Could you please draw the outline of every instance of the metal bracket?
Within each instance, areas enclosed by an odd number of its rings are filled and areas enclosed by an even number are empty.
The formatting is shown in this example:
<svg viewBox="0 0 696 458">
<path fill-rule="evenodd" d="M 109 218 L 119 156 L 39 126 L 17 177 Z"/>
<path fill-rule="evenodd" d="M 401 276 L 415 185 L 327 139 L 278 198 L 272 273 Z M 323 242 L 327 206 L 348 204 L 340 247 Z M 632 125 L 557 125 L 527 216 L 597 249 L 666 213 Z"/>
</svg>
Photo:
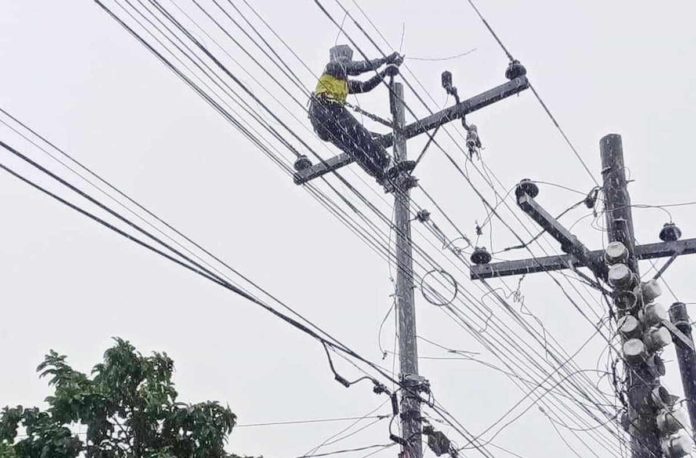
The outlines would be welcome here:
<svg viewBox="0 0 696 458">
<path fill-rule="evenodd" d="M 681 331 L 672 323 L 668 320 L 662 320 L 662 325 L 670 331 L 673 336 L 673 340 L 677 340 L 682 344 L 691 349 L 692 352 L 696 352 L 696 350 L 691 340 Z"/>
<path fill-rule="evenodd" d="M 518 196 L 518 204 L 523 211 L 527 214 L 561 244 L 562 250 L 572 255 L 579 260 L 581 264 L 591 269 L 599 278 L 606 278 L 607 269 L 605 263 L 593 256 L 589 249 L 584 246 L 575 235 L 572 234 L 534 200 L 535 199 L 525 192 L 521 192 Z"/>
<path fill-rule="evenodd" d="M 470 266 L 471 279 L 483 279 L 542 272 L 547 271 L 554 271 L 567 269 L 571 263 L 578 267 L 587 267 L 572 254 L 548 256 L 531 259 L 517 260 Z M 673 256 L 675 250 L 679 250 L 681 255 L 696 254 L 696 238 L 671 242 L 662 242 L 635 246 L 635 255 L 637 260 L 646 260 Z M 599 260 L 604 254 L 603 250 L 594 250 L 589 252 L 590 257 Z"/>
</svg>

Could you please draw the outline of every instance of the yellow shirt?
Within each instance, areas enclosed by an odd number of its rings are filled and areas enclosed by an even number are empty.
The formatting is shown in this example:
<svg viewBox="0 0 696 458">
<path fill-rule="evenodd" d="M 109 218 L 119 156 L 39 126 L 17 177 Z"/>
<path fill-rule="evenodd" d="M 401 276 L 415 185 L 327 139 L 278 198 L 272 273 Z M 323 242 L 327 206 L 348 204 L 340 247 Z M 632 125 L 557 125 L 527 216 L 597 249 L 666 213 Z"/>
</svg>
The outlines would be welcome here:
<svg viewBox="0 0 696 458">
<path fill-rule="evenodd" d="M 349 93 L 347 80 L 337 78 L 328 74 L 323 74 L 317 84 L 315 91 L 315 95 L 325 97 L 345 105 Z"/>
</svg>

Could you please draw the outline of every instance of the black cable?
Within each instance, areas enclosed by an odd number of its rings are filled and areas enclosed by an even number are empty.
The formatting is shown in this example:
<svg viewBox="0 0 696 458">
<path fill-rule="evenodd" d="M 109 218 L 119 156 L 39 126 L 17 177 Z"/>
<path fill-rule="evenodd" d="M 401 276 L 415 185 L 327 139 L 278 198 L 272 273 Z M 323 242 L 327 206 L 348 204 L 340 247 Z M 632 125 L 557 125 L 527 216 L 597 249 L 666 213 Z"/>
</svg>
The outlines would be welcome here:
<svg viewBox="0 0 696 458">
<path fill-rule="evenodd" d="M 306 424 L 339 422 L 356 420 L 361 419 L 380 419 L 389 418 L 391 415 L 374 415 L 376 416 L 358 417 L 348 417 L 334 418 L 320 419 L 298 420 L 281 421 L 258 423 L 238 424 L 234 428 L 257 427 L 276 426 L 297 425 Z"/>
<path fill-rule="evenodd" d="M 323 457 L 354 452 L 363 451 L 376 448 L 385 449 L 395 445 L 393 442 L 389 444 L 379 444 L 356 448 L 340 450 L 324 453 L 318 454 L 304 455 L 297 457 L 300 458 Z"/>
</svg>

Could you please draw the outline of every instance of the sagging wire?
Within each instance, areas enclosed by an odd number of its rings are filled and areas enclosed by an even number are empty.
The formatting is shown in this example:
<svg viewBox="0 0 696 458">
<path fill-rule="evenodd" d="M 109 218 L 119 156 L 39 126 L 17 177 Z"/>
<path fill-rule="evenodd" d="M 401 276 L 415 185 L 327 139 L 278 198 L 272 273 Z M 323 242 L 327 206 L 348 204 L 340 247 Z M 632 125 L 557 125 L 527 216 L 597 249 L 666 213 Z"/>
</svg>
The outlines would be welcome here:
<svg viewBox="0 0 696 458">
<path fill-rule="evenodd" d="M 432 269 L 421 277 L 420 288 L 423 298 L 431 304 L 440 307 L 450 305 L 456 298 L 459 292 L 459 286 L 457 281 L 450 273 L 443 269 Z M 439 274 L 446 278 L 446 279 L 453 287 L 452 295 L 449 299 L 444 297 L 431 286 L 426 284 L 427 277 Z"/>
</svg>

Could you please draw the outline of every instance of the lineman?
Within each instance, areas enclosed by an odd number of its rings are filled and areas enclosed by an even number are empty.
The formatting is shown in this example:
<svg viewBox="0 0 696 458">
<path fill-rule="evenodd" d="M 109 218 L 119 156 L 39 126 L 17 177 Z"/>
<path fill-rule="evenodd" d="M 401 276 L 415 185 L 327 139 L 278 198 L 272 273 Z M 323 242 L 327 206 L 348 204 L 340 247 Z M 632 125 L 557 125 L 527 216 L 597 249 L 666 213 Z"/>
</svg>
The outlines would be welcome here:
<svg viewBox="0 0 696 458">
<path fill-rule="evenodd" d="M 368 61 L 352 61 L 353 51 L 348 45 L 339 45 L 330 48 L 330 60 L 318 82 L 310 103 L 309 115 L 312 126 L 319 137 L 324 141 L 329 141 L 353 158 L 367 173 L 376 178 L 382 185 L 392 165 L 392 159 L 383 146 L 376 141 L 378 135 L 369 131 L 352 116 L 345 107 L 348 94 L 368 92 L 375 88 L 386 76 L 394 76 L 398 74 L 398 67 L 403 61 L 403 57 L 396 52 L 385 58 L 380 58 Z M 348 77 L 376 70 L 384 64 L 389 65 L 376 75 L 366 81 L 353 80 Z"/>
</svg>

